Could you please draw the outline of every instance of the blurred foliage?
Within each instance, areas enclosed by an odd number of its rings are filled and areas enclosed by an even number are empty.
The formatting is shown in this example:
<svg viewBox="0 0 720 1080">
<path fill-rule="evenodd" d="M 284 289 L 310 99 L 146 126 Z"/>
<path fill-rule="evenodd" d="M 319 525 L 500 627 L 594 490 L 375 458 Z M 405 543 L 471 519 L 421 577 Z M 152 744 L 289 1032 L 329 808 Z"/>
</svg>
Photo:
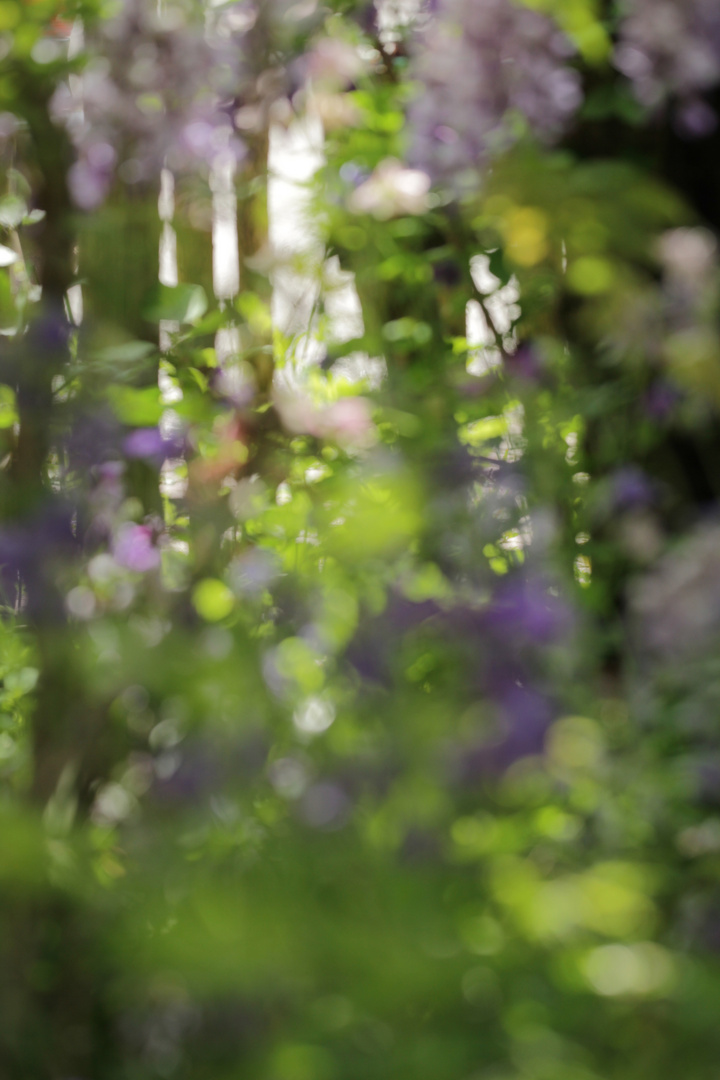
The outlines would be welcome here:
<svg viewBox="0 0 720 1080">
<path fill-rule="evenodd" d="M 382 1080 L 635 1080 L 680 1074 L 712 1080 L 720 1050 L 720 665 L 720 420 L 718 129 L 689 132 L 687 116 L 716 108 L 720 73 L 644 100 L 616 58 L 627 34 L 637 47 L 645 5 L 571 0 L 487 0 L 487 26 L 523 27 L 529 11 L 567 36 L 552 63 L 571 65 L 585 92 L 571 123 L 545 140 L 517 105 L 491 165 L 479 159 L 472 184 L 416 160 L 417 54 L 429 49 L 444 9 L 477 15 L 459 0 L 416 8 L 366 2 L 229 4 L 0 0 L 0 1007 L 0 1075 L 21 1080 Z M 308 244 L 293 257 L 267 235 L 268 132 L 322 130 L 322 160 L 303 190 Z M 239 289 L 213 296 L 213 220 L 228 212 L 240 229 Z M 301 286 L 300 321 L 279 318 L 277 296 L 288 271 Z M 669 52 L 695 43 L 691 1 Z M 461 96 L 467 70 L 440 69 Z M 196 89 L 187 72 L 199 56 L 207 66 Z M 356 318 L 337 316 L 348 293 Z"/>
</svg>

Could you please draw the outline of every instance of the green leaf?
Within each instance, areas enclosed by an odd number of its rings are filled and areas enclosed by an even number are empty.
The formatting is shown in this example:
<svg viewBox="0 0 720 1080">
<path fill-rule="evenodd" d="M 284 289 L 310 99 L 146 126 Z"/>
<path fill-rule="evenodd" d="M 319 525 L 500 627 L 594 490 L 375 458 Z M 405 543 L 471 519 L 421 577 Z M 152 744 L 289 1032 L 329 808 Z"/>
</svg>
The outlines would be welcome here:
<svg viewBox="0 0 720 1080">
<path fill-rule="evenodd" d="M 35 209 L 26 214 L 21 223 L 24 226 L 30 226 L 38 223 L 46 218 L 46 212 L 40 209 Z"/>
<path fill-rule="evenodd" d="M 6 330 L 16 326 L 18 315 L 16 299 L 13 295 L 10 281 L 10 277 L 8 273 L 0 273 L 0 327 Z"/>
<path fill-rule="evenodd" d="M 30 198 L 32 192 L 32 188 L 24 173 L 17 169 L 13 168 L 9 168 L 6 174 L 6 178 L 8 190 L 26 201 Z"/>
<path fill-rule="evenodd" d="M 30 693 L 35 687 L 39 677 L 39 673 L 38 669 L 30 667 L 25 667 L 16 672 L 12 672 L 5 676 L 4 682 L 5 688 L 8 692 L 16 694 L 20 696 Z"/>
<path fill-rule="evenodd" d="M 80 366 L 85 368 L 89 365 L 100 373 L 103 378 L 109 378 L 114 382 L 135 383 L 143 381 L 142 377 L 156 362 L 157 347 L 150 342 L 137 340 L 129 340 L 91 351 L 88 358 L 82 356 Z"/>
<path fill-rule="evenodd" d="M 27 206 L 24 200 L 16 195 L 8 195 L 0 200 L 0 224 L 6 228 L 11 229 L 15 229 L 22 223 L 28 212 Z"/>
<path fill-rule="evenodd" d="M 142 389 L 122 386 L 111 386 L 108 391 L 108 395 L 111 407 L 120 421 L 131 426 L 145 427 L 157 424 L 162 414 L 164 408 L 160 396 L 159 388 L 154 386 Z"/>
<path fill-rule="evenodd" d="M 4 385 L 0 385 L 0 429 L 4 429 L 11 428 L 18 420 L 15 394 L 11 387 Z"/>
<path fill-rule="evenodd" d="M 117 364 L 122 365 L 128 363 L 134 363 L 144 359 L 156 351 L 156 346 L 149 342 L 137 340 L 131 340 L 124 343 L 103 348 L 93 353 L 93 359 L 108 365 Z"/>
<path fill-rule="evenodd" d="M 272 322 L 269 307 L 259 296 L 252 292 L 244 292 L 237 298 L 236 307 L 240 314 L 245 318 L 254 334 L 262 336 L 268 333 L 272 328 Z"/>
<path fill-rule="evenodd" d="M 459 438 L 462 443 L 473 446 L 478 446 L 489 440 L 503 436 L 507 431 L 507 419 L 502 416 L 490 416 L 470 423 L 461 428 L 459 432 Z"/>
<path fill-rule="evenodd" d="M 173 408 L 176 413 L 191 422 L 208 422 L 214 414 L 212 403 L 206 395 L 190 390 L 186 390 L 181 401 L 174 403 Z"/>
<path fill-rule="evenodd" d="M 208 305 L 207 298 L 204 290 L 200 285 L 182 284 L 176 286 L 170 286 L 160 285 L 154 293 L 144 312 L 145 318 L 152 322 L 169 321 L 181 323 L 193 323 L 199 319 L 206 313 Z"/>
</svg>

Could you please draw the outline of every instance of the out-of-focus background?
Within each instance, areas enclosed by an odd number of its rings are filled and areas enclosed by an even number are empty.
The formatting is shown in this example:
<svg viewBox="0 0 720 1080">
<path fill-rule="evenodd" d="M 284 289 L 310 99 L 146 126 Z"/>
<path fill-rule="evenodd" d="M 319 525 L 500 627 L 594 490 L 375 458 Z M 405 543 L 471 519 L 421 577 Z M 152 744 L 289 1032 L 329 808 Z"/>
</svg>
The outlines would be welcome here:
<svg viewBox="0 0 720 1080">
<path fill-rule="evenodd" d="M 720 573 L 720 267 L 720 4 L 715 0 L 262 0 L 0 0 L 0 1075 L 15 1080 L 652 1080 L 717 1076 L 720 925 Z"/>
</svg>

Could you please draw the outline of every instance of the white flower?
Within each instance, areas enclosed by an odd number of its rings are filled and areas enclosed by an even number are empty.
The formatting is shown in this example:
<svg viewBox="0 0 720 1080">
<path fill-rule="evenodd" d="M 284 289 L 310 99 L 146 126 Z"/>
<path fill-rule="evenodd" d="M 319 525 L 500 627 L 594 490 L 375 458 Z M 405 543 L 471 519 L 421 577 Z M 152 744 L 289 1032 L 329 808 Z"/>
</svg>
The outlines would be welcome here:
<svg viewBox="0 0 720 1080">
<path fill-rule="evenodd" d="M 331 404 L 318 407 L 306 394 L 276 394 L 276 406 L 285 427 L 296 434 L 309 434 L 319 438 L 328 440 L 349 448 L 366 449 L 373 445 L 376 440 L 376 430 L 372 421 L 370 403 L 364 397 L 346 397 Z"/>
<path fill-rule="evenodd" d="M 384 220 L 400 215 L 423 214 L 428 208 L 428 195 L 431 183 L 429 176 L 423 171 L 405 168 L 396 159 L 388 158 L 377 167 L 371 177 L 359 186 L 350 197 L 349 208 L 356 213 L 366 213 Z"/>
</svg>

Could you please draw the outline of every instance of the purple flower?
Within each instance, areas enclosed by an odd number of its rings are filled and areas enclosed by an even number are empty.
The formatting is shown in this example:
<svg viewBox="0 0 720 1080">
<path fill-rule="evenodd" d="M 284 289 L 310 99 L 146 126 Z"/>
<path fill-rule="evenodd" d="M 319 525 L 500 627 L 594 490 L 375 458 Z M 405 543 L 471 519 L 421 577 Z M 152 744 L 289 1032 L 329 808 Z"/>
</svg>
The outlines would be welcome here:
<svg viewBox="0 0 720 1080">
<path fill-rule="evenodd" d="M 343 789 L 337 784 L 330 781 L 320 781 L 309 788 L 301 800 L 300 809 L 301 816 L 305 823 L 314 828 L 331 831 L 341 828 L 346 822 L 351 811 L 351 803 Z"/>
<path fill-rule="evenodd" d="M 92 474 L 96 482 L 89 495 L 88 506 L 90 513 L 90 525 L 86 535 L 91 544 L 106 539 L 112 532 L 120 507 L 125 496 L 124 471 L 124 463 L 117 461 L 106 461 L 93 469 Z"/>
<path fill-rule="evenodd" d="M 670 95 L 687 99 L 689 104 L 697 101 L 697 95 L 720 83 L 720 7 L 715 0 L 625 0 L 626 17 L 621 24 L 619 41 L 614 58 L 616 67 L 631 80 L 637 97 L 645 106 L 656 107 Z M 705 127 L 708 119 L 707 111 L 703 116 L 696 112 L 695 123 Z M 692 113 L 689 118 L 692 127 Z"/>
<path fill-rule="evenodd" d="M 143 573 L 157 568 L 160 564 L 160 552 L 153 542 L 153 530 L 147 526 L 127 523 L 121 526 L 116 535 L 113 547 L 113 555 L 118 564 L 128 569 L 139 573 Z"/>
<path fill-rule="evenodd" d="M 644 472 L 636 466 L 626 466 L 615 471 L 610 478 L 610 496 L 612 507 L 615 511 L 622 512 L 647 506 L 655 501 L 656 493 L 654 485 Z"/>
<path fill-rule="evenodd" d="M 276 579 L 280 572 L 280 567 L 276 556 L 272 552 L 254 548 L 237 557 L 230 565 L 230 572 L 232 587 L 237 593 L 256 597 L 261 595 Z"/>
<path fill-rule="evenodd" d="M 357 633 L 346 651 L 346 657 L 365 684 L 388 687 L 392 681 L 394 659 L 398 644 L 403 635 L 417 628 L 440 614 L 442 610 L 434 600 L 413 602 L 394 592 L 389 598 L 386 609 L 380 616 L 362 621 Z"/>
<path fill-rule="evenodd" d="M 438 615 L 442 610 L 434 600 L 412 601 L 396 593 L 389 598 L 383 620 L 390 630 L 393 637 L 399 634 L 403 634 Z"/>
<path fill-rule="evenodd" d="M 340 176 L 345 182 L 357 187 L 368 179 L 370 174 L 367 169 L 362 168 L 356 163 L 351 161 L 342 165 L 339 170 Z"/>
<path fill-rule="evenodd" d="M 506 358 L 506 367 L 509 374 L 530 382 L 536 382 L 543 375 L 543 360 L 536 346 L 529 342 L 522 342 L 514 353 Z"/>
<path fill-rule="evenodd" d="M 135 429 L 123 440 L 123 451 L 127 457 L 151 460 L 161 465 L 165 459 L 180 456 L 183 450 L 183 441 L 180 437 L 166 439 L 156 427 Z"/>
<path fill-rule="evenodd" d="M 718 128 L 718 116 L 716 112 L 707 102 L 697 98 L 692 98 L 682 103 L 675 115 L 675 127 L 679 135 L 687 139 L 703 138 L 713 133 Z"/>
<path fill-rule="evenodd" d="M 453 770 L 455 778 L 462 783 L 471 784 L 488 777 L 501 775 L 517 761 L 525 757 L 543 753 L 546 734 L 554 717 L 554 710 L 546 697 L 534 690 L 514 684 L 507 687 L 497 700 L 497 709 L 499 733 L 495 739 L 483 741 L 460 754 Z"/>
<path fill-rule="evenodd" d="M 80 415 L 76 418 L 72 428 L 67 437 L 67 453 L 71 469 L 81 474 L 89 472 L 94 466 L 111 465 L 116 467 L 120 464 L 117 460 L 121 428 L 119 423 L 109 409 L 104 409 L 91 414 Z"/>
<path fill-rule="evenodd" d="M 56 121 L 65 124 L 79 155 L 67 178 L 71 194 L 78 207 L 91 211 L 104 201 L 116 177 L 128 184 L 152 181 L 164 166 L 174 173 L 208 168 L 222 153 L 241 161 L 246 151 L 243 135 L 250 116 L 256 131 L 267 125 L 271 106 L 292 90 L 284 61 L 290 50 L 299 25 L 287 0 L 265 0 L 260 4 L 241 3 L 210 6 L 203 19 L 200 5 L 186 4 L 157 5 L 146 0 L 120 0 L 113 15 L 88 27 L 88 58 L 80 89 L 59 86 L 51 105 Z"/>
<path fill-rule="evenodd" d="M 672 661 L 687 662 L 688 658 L 703 655 L 716 644 L 720 627 L 720 523 L 707 519 L 684 536 L 680 543 L 665 554 L 654 564 L 651 571 L 634 582 L 630 588 L 629 605 L 635 624 L 637 639 L 647 654 L 653 653 L 666 664 Z"/>
<path fill-rule="evenodd" d="M 487 618 L 489 630 L 513 641 L 523 641 L 541 645 L 556 642 L 566 636 L 572 629 L 574 622 L 573 613 L 569 605 L 549 591 L 547 583 L 536 577 L 511 578 L 498 588 Z"/>
<path fill-rule="evenodd" d="M 672 415 L 683 398 L 683 393 L 679 387 L 669 382 L 663 381 L 652 385 L 645 395 L 644 403 L 645 411 L 649 418 L 658 421 L 664 421 Z"/>
<path fill-rule="evenodd" d="M 133 431 L 126 437 L 123 443 L 123 450 L 126 456 L 133 458 L 154 458 L 164 456 L 164 440 L 158 428 L 140 428 Z"/>
<path fill-rule="evenodd" d="M 355 19 L 362 30 L 369 34 L 374 34 L 377 30 L 377 11 L 375 5 L 374 0 L 366 0 L 366 2 L 360 4 L 351 17 Z"/>
<path fill-rule="evenodd" d="M 19 585 L 24 586 L 27 598 L 27 610 L 32 617 L 48 620 L 62 619 L 64 614 L 63 605 L 52 579 L 53 570 L 80 552 L 74 524 L 76 513 L 75 507 L 65 502 L 49 500 L 29 518 L 6 525 L 0 532 L 0 602 L 14 606 Z"/>
<path fill-rule="evenodd" d="M 411 76 L 425 87 L 410 110 L 410 120 L 413 138 L 411 160 L 436 178 L 459 184 L 459 174 L 487 164 L 488 160 L 516 142 L 525 129 L 541 141 L 551 143 L 563 134 L 582 101 L 580 77 L 566 62 L 573 46 L 549 17 L 508 0 L 440 0 L 412 64 Z"/>
<path fill-rule="evenodd" d="M 458 443 L 437 453 L 433 462 L 432 475 L 437 486 L 444 493 L 465 487 L 474 481 L 478 479 L 478 462 L 468 451 L 465 447 Z"/>
<path fill-rule="evenodd" d="M 112 185 L 113 173 L 117 157 L 115 150 L 106 141 L 96 141 L 83 146 L 81 158 L 71 168 L 68 175 L 68 185 L 72 199 L 80 209 L 88 211 L 95 209 L 105 201 Z"/>
<path fill-rule="evenodd" d="M 15 115 L 9 112 L 0 112 L 0 147 L 7 140 L 13 137 L 16 133 L 20 126 L 20 123 Z"/>
<path fill-rule="evenodd" d="M 364 684 L 388 687 L 393 679 L 389 654 L 381 639 L 364 627 L 358 632 L 346 651 L 346 657 Z"/>
<path fill-rule="evenodd" d="M 186 16 L 177 8 L 163 12 L 144 0 L 123 0 L 115 17 L 99 22 L 90 34 L 87 51 L 98 53 L 101 63 L 90 62 L 83 77 L 81 96 L 75 97 L 64 88 L 58 91 L 53 102 L 55 116 L 66 124 L 80 156 L 67 177 L 72 198 L 81 209 L 92 210 L 104 201 L 113 183 L 116 170 L 124 181 L 150 180 L 166 163 L 171 169 L 209 163 L 220 151 L 240 141 L 232 138 L 231 122 L 220 106 L 224 98 L 232 99 L 240 86 L 243 57 L 230 31 L 226 36 Z M 118 162 L 115 147 L 123 147 L 122 161 Z"/>
<path fill-rule="evenodd" d="M 223 772 L 221 758 L 216 748 L 207 743 L 197 741 L 164 752 L 158 758 L 155 765 L 157 778 L 152 790 L 157 800 L 167 804 L 197 803 L 219 789 Z"/>
<path fill-rule="evenodd" d="M 67 350 L 71 331 L 71 326 L 63 309 L 51 306 L 46 307 L 39 316 L 34 319 L 30 325 L 26 340 L 28 351 L 46 353 L 61 353 Z"/>
</svg>

